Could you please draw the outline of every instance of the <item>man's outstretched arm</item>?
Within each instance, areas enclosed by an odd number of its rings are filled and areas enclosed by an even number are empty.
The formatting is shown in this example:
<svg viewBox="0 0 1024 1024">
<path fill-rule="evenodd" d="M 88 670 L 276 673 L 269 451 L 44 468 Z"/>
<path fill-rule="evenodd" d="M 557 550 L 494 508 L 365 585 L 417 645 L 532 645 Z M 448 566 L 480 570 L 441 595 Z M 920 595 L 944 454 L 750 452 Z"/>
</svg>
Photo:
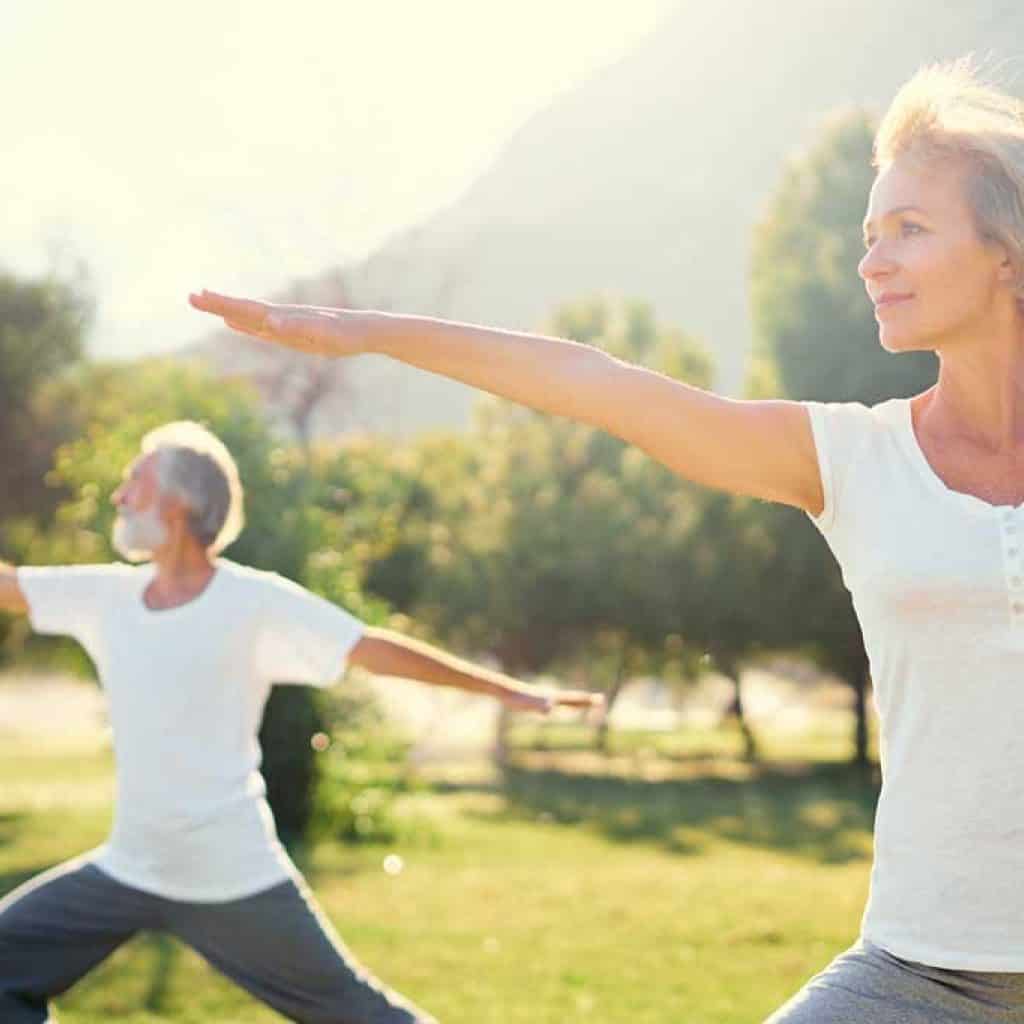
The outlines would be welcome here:
<svg viewBox="0 0 1024 1024">
<path fill-rule="evenodd" d="M 349 654 L 349 663 L 361 667 L 374 674 L 413 679 L 433 685 L 450 687 L 497 698 L 512 709 L 546 712 L 557 706 L 585 708 L 600 708 L 604 697 L 592 693 L 531 686 L 455 657 L 427 644 L 388 630 L 369 628 Z"/>
<path fill-rule="evenodd" d="M 12 566 L 0 561 L 0 612 L 17 613 L 22 614 L 28 612 L 28 603 L 18 583 L 16 569 Z"/>
</svg>

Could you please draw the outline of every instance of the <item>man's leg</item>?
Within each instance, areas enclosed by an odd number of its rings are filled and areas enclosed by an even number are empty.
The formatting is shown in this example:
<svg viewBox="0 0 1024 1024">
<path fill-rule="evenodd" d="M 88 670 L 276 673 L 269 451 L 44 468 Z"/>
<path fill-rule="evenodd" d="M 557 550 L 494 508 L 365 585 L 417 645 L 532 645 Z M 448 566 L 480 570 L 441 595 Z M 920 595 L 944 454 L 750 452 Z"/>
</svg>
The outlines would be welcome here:
<svg viewBox="0 0 1024 1024">
<path fill-rule="evenodd" d="M 307 887 L 289 881 L 253 896 L 224 903 L 181 903 L 169 913 L 170 931 L 201 954 L 218 970 L 291 1020 L 307 1024 L 436 1024 L 434 1019 L 382 985 L 355 961 L 315 902 Z"/>
<path fill-rule="evenodd" d="M 65 991 L 149 922 L 152 906 L 146 895 L 120 885 L 93 865 L 80 859 L 56 867 L 23 885 L 0 902 L 0 1020 L 5 1024 L 43 1024 L 48 1018 L 48 1001 Z"/>
</svg>

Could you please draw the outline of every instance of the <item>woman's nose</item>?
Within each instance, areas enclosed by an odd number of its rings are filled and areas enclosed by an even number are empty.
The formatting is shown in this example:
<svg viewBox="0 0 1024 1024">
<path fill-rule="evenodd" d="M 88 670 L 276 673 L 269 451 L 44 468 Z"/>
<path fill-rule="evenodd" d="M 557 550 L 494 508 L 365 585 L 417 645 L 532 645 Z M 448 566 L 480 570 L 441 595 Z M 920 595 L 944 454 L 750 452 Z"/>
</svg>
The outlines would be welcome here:
<svg viewBox="0 0 1024 1024">
<path fill-rule="evenodd" d="M 885 253 L 882 247 L 878 242 L 868 248 L 858 265 L 858 272 L 861 278 L 866 281 L 883 275 L 890 272 L 892 268 L 892 261 Z"/>
</svg>

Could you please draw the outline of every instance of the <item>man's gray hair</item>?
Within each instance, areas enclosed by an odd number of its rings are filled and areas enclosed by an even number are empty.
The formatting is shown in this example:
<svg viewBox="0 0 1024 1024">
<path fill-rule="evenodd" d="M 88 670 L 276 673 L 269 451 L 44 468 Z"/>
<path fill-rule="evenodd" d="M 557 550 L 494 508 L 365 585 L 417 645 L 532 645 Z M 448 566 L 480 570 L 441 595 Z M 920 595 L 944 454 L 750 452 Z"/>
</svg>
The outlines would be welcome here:
<svg viewBox="0 0 1024 1024">
<path fill-rule="evenodd" d="M 177 421 L 150 431 L 141 441 L 142 453 L 158 452 L 156 469 L 161 489 L 185 502 L 190 509 L 189 524 L 193 536 L 213 554 L 218 554 L 238 537 L 244 525 L 243 491 L 236 463 L 226 447 L 213 433 L 198 423 L 190 421 Z"/>
</svg>

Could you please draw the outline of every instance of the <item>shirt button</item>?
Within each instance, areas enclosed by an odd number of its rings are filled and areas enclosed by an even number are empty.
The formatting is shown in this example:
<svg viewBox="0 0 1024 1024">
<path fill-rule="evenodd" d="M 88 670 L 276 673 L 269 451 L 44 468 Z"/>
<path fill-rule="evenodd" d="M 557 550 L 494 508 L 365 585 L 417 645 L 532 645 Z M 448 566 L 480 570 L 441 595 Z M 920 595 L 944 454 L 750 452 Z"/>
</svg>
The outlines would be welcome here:
<svg viewBox="0 0 1024 1024">
<path fill-rule="evenodd" d="M 1021 587 L 1022 581 L 1021 577 L 1012 577 L 1010 581 L 1012 587 L 1017 588 Z"/>
<path fill-rule="evenodd" d="M 1014 602 L 1012 606 L 1013 612 L 1018 615 L 1024 613 L 1024 603 L 1020 602 Z"/>
<path fill-rule="evenodd" d="M 1014 546 L 1007 549 L 1007 554 L 1012 557 L 1016 556 L 1018 553 L 1018 548 Z"/>
</svg>

